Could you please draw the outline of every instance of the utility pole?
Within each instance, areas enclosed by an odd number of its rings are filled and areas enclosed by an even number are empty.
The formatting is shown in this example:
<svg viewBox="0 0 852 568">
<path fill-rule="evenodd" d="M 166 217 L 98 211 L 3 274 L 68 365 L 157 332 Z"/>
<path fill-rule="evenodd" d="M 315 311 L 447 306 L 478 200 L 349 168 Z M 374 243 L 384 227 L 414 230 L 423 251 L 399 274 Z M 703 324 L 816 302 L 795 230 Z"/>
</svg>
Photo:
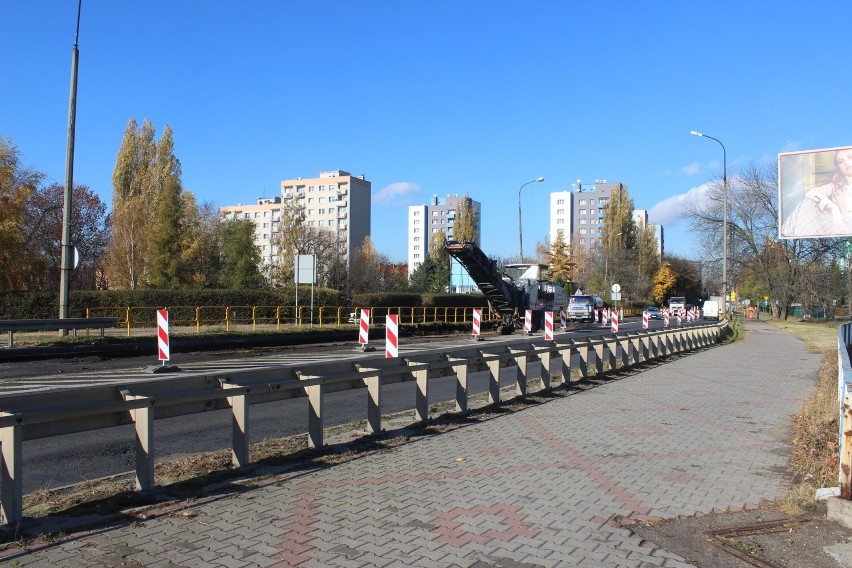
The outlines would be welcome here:
<svg viewBox="0 0 852 568">
<path fill-rule="evenodd" d="M 78 0 L 78 8 L 74 48 L 72 52 L 71 83 L 70 89 L 68 127 L 66 158 L 66 171 L 63 213 L 63 223 L 61 243 L 59 318 L 64 319 L 68 318 L 68 307 L 70 288 L 70 276 L 73 269 L 73 248 L 70 242 L 70 237 L 72 202 L 74 153 L 76 113 L 77 76 L 79 54 L 78 45 L 80 18 L 82 0 Z M 60 336 L 67 336 L 68 329 L 60 329 Z"/>
</svg>

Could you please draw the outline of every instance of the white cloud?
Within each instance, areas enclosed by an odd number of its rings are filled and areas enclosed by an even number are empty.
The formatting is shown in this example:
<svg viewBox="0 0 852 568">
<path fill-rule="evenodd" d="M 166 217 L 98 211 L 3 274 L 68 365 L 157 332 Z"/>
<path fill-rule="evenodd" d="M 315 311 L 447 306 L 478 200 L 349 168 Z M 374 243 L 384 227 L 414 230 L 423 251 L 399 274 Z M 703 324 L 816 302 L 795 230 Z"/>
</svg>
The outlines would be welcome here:
<svg viewBox="0 0 852 568">
<path fill-rule="evenodd" d="M 422 193 L 421 187 L 415 183 L 407 182 L 398 182 L 387 185 L 371 197 L 374 203 L 392 203 L 399 197 L 407 195 L 418 195 Z"/>
<path fill-rule="evenodd" d="M 699 173 L 700 169 L 700 162 L 694 162 L 688 165 L 681 168 L 682 173 L 689 175 L 693 175 Z"/>
<path fill-rule="evenodd" d="M 652 207 L 649 212 L 649 223 L 662 225 L 666 228 L 675 226 L 684 217 L 687 204 L 700 207 L 706 199 L 706 195 L 710 185 L 706 183 L 693 188 L 686 192 L 666 199 Z"/>
</svg>

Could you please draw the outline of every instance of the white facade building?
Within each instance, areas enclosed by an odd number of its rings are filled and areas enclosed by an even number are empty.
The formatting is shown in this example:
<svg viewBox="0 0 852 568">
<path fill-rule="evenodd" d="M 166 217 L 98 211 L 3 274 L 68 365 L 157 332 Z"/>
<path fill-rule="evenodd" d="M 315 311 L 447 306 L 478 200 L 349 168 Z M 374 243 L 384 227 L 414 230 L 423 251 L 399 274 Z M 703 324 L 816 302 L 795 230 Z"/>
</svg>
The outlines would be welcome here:
<svg viewBox="0 0 852 568">
<path fill-rule="evenodd" d="M 453 238 L 453 231 L 457 209 L 465 197 L 454 194 L 441 199 L 435 194 L 429 204 L 409 206 L 408 213 L 408 272 L 409 276 L 417 269 L 428 256 L 430 243 L 433 235 L 442 230 L 447 238 Z M 481 228 L 481 203 L 471 199 L 471 203 L 475 216 L 476 241 L 480 242 Z"/>
<path fill-rule="evenodd" d="M 336 233 L 341 252 L 349 261 L 370 233 L 371 211 L 371 183 L 362 175 L 355 177 L 343 170 L 320 172 L 318 178 L 299 178 L 281 181 L 281 196 L 258 199 L 255 205 L 224 206 L 220 208 L 220 215 L 223 219 L 236 218 L 252 220 L 255 224 L 255 243 L 261 252 L 263 273 L 268 274 L 268 266 L 278 261 L 279 252 L 274 242 L 278 235 L 283 209 L 297 204 L 303 206 L 304 222 L 307 226 L 322 228 Z"/>
<path fill-rule="evenodd" d="M 566 244 L 570 243 L 572 237 L 573 201 L 571 191 L 550 192 L 550 214 L 549 235 L 550 243 L 555 242 L 558 234 L 561 233 Z"/>
</svg>

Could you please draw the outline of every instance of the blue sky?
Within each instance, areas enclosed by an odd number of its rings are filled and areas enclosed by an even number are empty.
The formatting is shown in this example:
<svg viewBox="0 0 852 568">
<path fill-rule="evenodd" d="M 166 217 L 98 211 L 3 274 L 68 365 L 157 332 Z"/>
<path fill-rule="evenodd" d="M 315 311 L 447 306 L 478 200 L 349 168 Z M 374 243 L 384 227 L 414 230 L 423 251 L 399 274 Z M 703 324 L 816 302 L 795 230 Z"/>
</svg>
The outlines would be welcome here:
<svg viewBox="0 0 852 568">
<path fill-rule="evenodd" d="M 852 131 L 846 112 L 852 92 L 847 24 L 852 18 L 851 1 L 545 1 L 358 1 L 83 0 L 80 38 L 75 183 L 88 185 L 109 205 L 114 160 L 128 119 L 151 119 L 159 134 L 166 123 L 174 130 L 175 152 L 183 166 L 183 182 L 199 199 L 222 207 L 278 194 L 280 179 L 316 176 L 320 171 L 342 169 L 366 176 L 373 186 L 372 235 L 378 249 L 397 261 L 405 260 L 407 206 L 427 201 L 433 194 L 467 193 L 482 203 L 482 247 L 490 256 L 516 255 L 518 190 L 523 183 L 542 175 L 546 181 L 523 189 L 524 240 L 528 248 L 547 234 L 548 193 L 599 179 L 625 182 L 638 208 L 649 209 L 651 222 L 665 225 L 667 251 L 693 258 L 698 252 L 680 214 L 682 202 L 700 198 L 702 185 L 722 172 L 722 151 L 715 142 L 688 135 L 693 128 L 720 139 L 727 148 L 729 173 L 751 160 L 775 162 L 778 152 L 852 145 Z M 26 165 L 46 173 L 50 181 L 64 182 L 69 80 L 78 0 L 1 0 L 0 15 L 0 135 L 14 139 Z"/>
</svg>

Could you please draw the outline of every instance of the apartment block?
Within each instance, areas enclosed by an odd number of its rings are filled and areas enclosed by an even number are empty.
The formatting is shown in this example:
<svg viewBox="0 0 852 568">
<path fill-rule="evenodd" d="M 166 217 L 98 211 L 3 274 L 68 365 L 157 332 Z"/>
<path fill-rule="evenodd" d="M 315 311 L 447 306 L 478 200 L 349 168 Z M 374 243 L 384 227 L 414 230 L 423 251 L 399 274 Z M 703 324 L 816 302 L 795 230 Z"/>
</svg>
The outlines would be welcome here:
<svg viewBox="0 0 852 568">
<path fill-rule="evenodd" d="M 550 241 L 554 242 L 558 234 L 562 233 L 565 241 L 588 248 L 600 246 L 605 210 L 609 203 L 611 192 L 622 184 L 605 180 L 596 180 L 594 184 L 584 184 L 578 179 L 572 191 L 565 190 L 550 193 L 550 226 L 549 235 Z M 633 221 L 640 227 L 648 226 L 648 212 L 643 209 L 637 209 L 632 212 Z M 662 258 L 663 246 L 663 226 L 652 226 L 658 241 L 658 253 Z"/>
<path fill-rule="evenodd" d="M 435 194 L 429 204 L 409 206 L 408 215 L 408 266 L 409 276 L 417 269 L 428 256 L 430 242 L 433 235 L 441 231 L 449 238 L 453 238 L 453 231 L 457 209 L 466 197 L 456 194 L 448 195 L 442 199 Z M 475 200 L 470 200 L 475 214 L 475 226 L 477 243 L 480 241 L 481 227 L 481 203 Z"/>
<path fill-rule="evenodd" d="M 256 204 L 220 207 L 220 215 L 224 218 L 239 218 L 252 220 L 255 224 L 255 242 L 261 252 L 263 269 L 277 262 L 279 253 L 275 241 L 278 235 L 282 213 L 285 208 L 301 205 L 303 209 L 304 223 L 308 226 L 321 228 L 333 232 L 337 237 L 341 254 L 350 260 L 370 232 L 371 210 L 371 184 L 363 174 L 356 177 L 343 170 L 321 172 L 317 178 L 299 178 L 281 181 L 281 196 L 258 198 Z"/>
</svg>

